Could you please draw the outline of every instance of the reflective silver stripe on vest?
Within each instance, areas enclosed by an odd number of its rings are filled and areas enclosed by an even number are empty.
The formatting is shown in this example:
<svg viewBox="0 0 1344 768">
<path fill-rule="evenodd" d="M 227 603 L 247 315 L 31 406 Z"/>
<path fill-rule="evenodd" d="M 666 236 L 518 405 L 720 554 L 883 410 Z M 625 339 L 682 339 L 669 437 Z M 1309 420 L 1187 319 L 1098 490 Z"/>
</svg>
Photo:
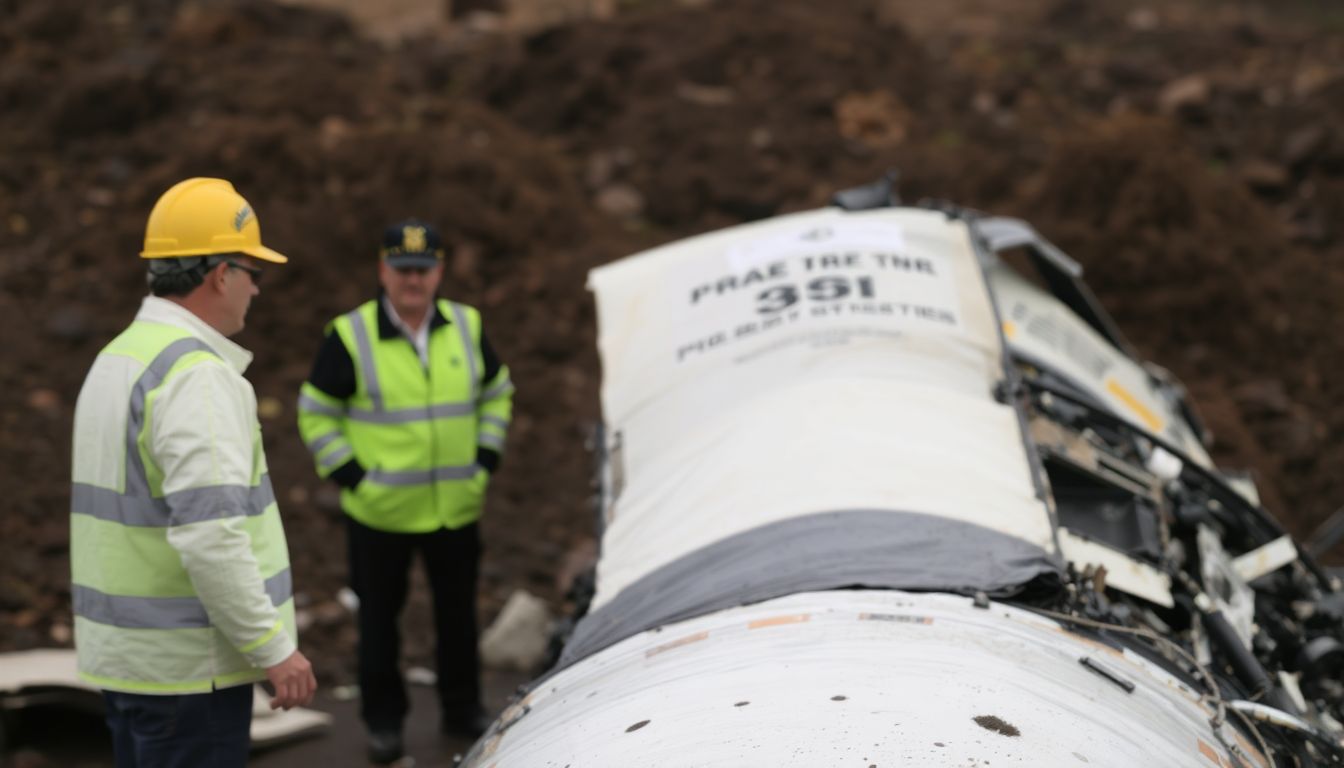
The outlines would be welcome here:
<svg viewBox="0 0 1344 768">
<path fill-rule="evenodd" d="M 243 486 L 216 486 L 184 490 L 162 498 L 152 498 L 137 441 L 144 427 L 146 401 L 149 393 L 159 387 L 177 362 L 187 354 L 200 351 L 219 357 L 206 343 L 196 338 L 188 337 L 172 341 L 149 363 L 132 388 L 127 419 L 125 493 L 86 484 L 72 484 L 72 514 L 90 514 L 96 518 L 132 526 L 157 527 L 186 524 L 225 517 L 260 514 L 275 499 L 269 476 L 263 476 L 258 486 L 250 488 Z"/>
<path fill-rule="evenodd" d="M 287 567 L 264 581 L 265 591 L 274 606 L 280 606 L 292 597 L 292 570 Z"/>
<path fill-rule="evenodd" d="M 500 428 L 499 429 L 507 431 L 510 421 L 499 417 L 487 414 L 480 417 L 480 423 L 487 424 Z"/>
<path fill-rule="evenodd" d="M 449 302 L 463 339 L 464 351 L 471 377 L 472 393 L 470 401 L 443 403 L 431 406 L 415 406 L 406 408 L 388 409 L 385 404 L 377 374 L 370 333 L 361 312 L 357 310 L 346 314 L 350 319 L 359 359 L 359 366 L 371 407 L 367 408 L 350 406 L 343 413 L 308 398 L 300 397 L 300 406 L 319 413 L 344 416 L 352 421 L 384 425 L 404 424 L 437 419 L 474 415 L 476 398 L 479 392 L 480 365 L 470 340 L 470 332 L 465 323 L 465 314 L 459 305 Z"/>
<path fill-rule="evenodd" d="M 84 585 L 73 584 L 70 589 L 75 616 L 99 623 L 130 629 L 176 629 L 205 628 L 211 626 L 206 610 L 200 600 L 194 597 L 147 597 L 111 595 Z M 280 606 L 292 596 L 292 572 L 287 568 L 265 581 L 265 590 L 273 605 Z"/>
<path fill-rule="evenodd" d="M 336 430 L 320 436 L 310 442 L 306 443 L 308 450 L 314 455 L 318 454 L 321 450 L 342 437 L 342 433 L 338 430 Z"/>
<path fill-rule="evenodd" d="M 482 394 L 481 400 L 488 401 L 505 394 L 511 393 L 515 390 L 510 380 L 506 377 L 503 381 L 499 382 L 491 387 Z"/>
<path fill-rule="evenodd" d="M 337 466 L 353 454 L 353 448 L 348 444 L 319 459 L 319 466 L 325 469 Z"/>
<path fill-rule="evenodd" d="M 335 417 L 340 417 L 345 415 L 345 411 L 341 409 L 321 402 L 305 394 L 299 396 L 298 405 L 299 410 Z"/>
<path fill-rule="evenodd" d="M 421 485 L 439 481 L 471 479 L 479 469 L 476 464 L 457 466 L 444 466 L 426 470 L 389 471 L 371 468 L 365 475 L 365 479 L 385 485 L 400 486 Z"/>
<path fill-rule="evenodd" d="M 191 352 L 202 351 L 215 355 L 214 351 L 200 339 L 189 337 L 176 340 L 165 347 L 144 370 L 132 389 L 127 426 L 126 449 L 126 472 L 125 495 L 148 500 L 150 494 L 147 479 L 138 447 L 138 437 L 144 425 L 145 402 L 149 392 L 157 388 L 178 360 Z"/>
<path fill-rule="evenodd" d="M 478 436 L 478 445 L 498 451 L 502 449 L 505 442 L 505 438 L 501 436 L 489 433 L 480 433 Z"/>
<path fill-rule="evenodd" d="M 476 408 L 470 403 L 446 403 L 427 407 L 421 406 L 392 410 L 383 410 L 352 407 L 347 414 L 349 420 L 377 424 L 400 424 L 444 418 L 464 416 L 474 414 Z"/>
<path fill-rule="evenodd" d="M 470 375 L 472 399 L 474 403 L 480 394 L 480 383 L 481 372 L 470 330 L 467 325 L 465 313 L 461 306 L 454 302 L 449 302 L 460 336 Z"/>
<path fill-rule="evenodd" d="M 183 525 L 228 517 L 260 515 L 275 499 L 273 488 L 268 474 L 261 476 L 260 484 L 256 487 L 232 486 L 224 485 L 189 489 L 172 493 L 166 496 L 168 507 L 172 510 L 168 525 Z"/>
<path fill-rule="evenodd" d="M 71 588 L 73 611 L 75 616 L 103 624 L 132 629 L 180 629 L 209 627 L 209 619 L 202 603 L 195 597 L 159 598 L 153 597 L 135 597 L 110 595 L 86 586 L 73 584 Z"/>
<path fill-rule="evenodd" d="M 361 311 L 356 310 L 346 314 L 350 319 L 360 359 L 360 366 L 363 376 L 366 390 L 371 401 L 375 412 L 381 412 L 384 408 L 383 399 L 374 361 L 370 336 Z"/>
<path fill-rule="evenodd" d="M 257 487 L 233 486 L 209 486 L 176 492 L 164 498 L 131 497 L 113 490 L 83 483 L 73 483 L 71 491 L 71 514 L 85 514 L 100 520 L 136 527 L 168 527 L 231 517 L 260 515 L 276 499 L 268 473 Z"/>
</svg>

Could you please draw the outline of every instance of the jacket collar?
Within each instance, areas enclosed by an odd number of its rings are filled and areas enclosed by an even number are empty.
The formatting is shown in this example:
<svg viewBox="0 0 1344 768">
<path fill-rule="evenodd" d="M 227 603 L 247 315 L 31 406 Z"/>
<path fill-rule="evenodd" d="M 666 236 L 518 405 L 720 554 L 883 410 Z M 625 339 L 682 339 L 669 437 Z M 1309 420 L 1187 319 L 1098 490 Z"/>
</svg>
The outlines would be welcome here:
<svg viewBox="0 0 1344 768">
<path fill-rule="evenodd" d="M 163 298 L 151 295 L 145 297 L 136 316 L 137 320 L 174 326 L 188 331 L 204 342 L 241 375 L 253 359 L 252 353 L 226 337 L 192 312 L 178 304 Z"/>
<path fill-rule="evenodd" d="M 379 340 L 386 340 L 401 336 L 400 332 L 394 324 L 384 308 L 382 298 L 383 294 L 380 292 L 379 296 L 375 301 Z M 429 329 L 431 333 L 440 327 L 450 324 L 450 320 L 444 316 L 439 305 L 437 298 L 432 305 L 429 320 Z"/>
</svg>

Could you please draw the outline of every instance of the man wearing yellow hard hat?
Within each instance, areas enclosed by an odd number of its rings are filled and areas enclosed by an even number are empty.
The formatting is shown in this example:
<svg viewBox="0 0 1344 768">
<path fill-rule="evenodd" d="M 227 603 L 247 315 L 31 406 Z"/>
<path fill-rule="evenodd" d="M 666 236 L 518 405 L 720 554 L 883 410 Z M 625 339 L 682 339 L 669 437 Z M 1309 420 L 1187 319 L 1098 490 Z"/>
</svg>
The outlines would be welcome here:
<svg viewBox="0 0 1344 768">
<path fill-rule="evenodd" d="M 247 758 L 254 682 L 269 680 L 276 690 L 270 706 L 288 708 L 310 702 L 317 685 L 308 660 L 298 651 L 287 546 L 262 446 L 254 389 L 242 375 L 253 355 L 227 338 L 241 330 L 266 264 L 284 264 L 288 258 L 262 245 L 257 215 L 227 180 L 192 177 L 170 188 L 150 212 L 142 253 L 150 291 L 131 325 L 99 352 L 75 405 L 71 505 L 72 600 L 80 677 L 104 690 L 117 766 L 243 766 Z"/>
</svg>

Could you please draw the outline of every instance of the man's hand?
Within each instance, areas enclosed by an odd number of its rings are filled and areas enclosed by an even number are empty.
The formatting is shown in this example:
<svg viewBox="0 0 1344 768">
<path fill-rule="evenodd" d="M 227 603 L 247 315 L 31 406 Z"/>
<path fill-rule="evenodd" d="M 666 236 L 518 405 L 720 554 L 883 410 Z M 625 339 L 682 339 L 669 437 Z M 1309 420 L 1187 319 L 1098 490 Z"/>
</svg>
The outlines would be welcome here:
<svg viewBox="0 0 1344 768">
<path fill-rule="evenodd" d="M 267 669 L 266 674 L 275 691 L 275 695 L 270 702 L 270 709 L 282 708 L 288 710 L 293 707 L 306 705 L 310 703 L 317 688 L 317 684 L 313 674 L 311 664 L 302 653 L 296 651 L 283 661 Z"/>
</svg>

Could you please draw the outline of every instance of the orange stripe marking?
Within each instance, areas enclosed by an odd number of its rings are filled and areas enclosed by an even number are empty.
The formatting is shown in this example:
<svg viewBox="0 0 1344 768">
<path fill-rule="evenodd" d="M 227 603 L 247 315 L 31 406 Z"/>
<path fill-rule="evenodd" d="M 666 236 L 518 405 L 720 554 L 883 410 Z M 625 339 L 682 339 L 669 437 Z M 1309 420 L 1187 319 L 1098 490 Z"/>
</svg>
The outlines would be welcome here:
<svg viewBox="0 0 1344 768">
<path fill-rule="evenodd" d="M 1201 739 L 1197 739 L 1199 752 L 1208 759 L 1216 766 L 1221 766 L 1221 762 L 1218 754 L 1211 745 Z"/>
<path fill-rule="evenodd" d="M 704 640 L 708 637 L 708 631 L 703 631 L 663 644 L 649 650 L 645 654 L 646 658 L 654 656 L 673 649 Z"/>
<path fill-rule="evenodd" d="M 748 629 L 751 630 L 767 627 L 808 622 L 810 618 L 810 614 L 798 614 L 796 615 L 788 615 L 775 617 L 753 621 L 748 624 Z"/>
</svg>

